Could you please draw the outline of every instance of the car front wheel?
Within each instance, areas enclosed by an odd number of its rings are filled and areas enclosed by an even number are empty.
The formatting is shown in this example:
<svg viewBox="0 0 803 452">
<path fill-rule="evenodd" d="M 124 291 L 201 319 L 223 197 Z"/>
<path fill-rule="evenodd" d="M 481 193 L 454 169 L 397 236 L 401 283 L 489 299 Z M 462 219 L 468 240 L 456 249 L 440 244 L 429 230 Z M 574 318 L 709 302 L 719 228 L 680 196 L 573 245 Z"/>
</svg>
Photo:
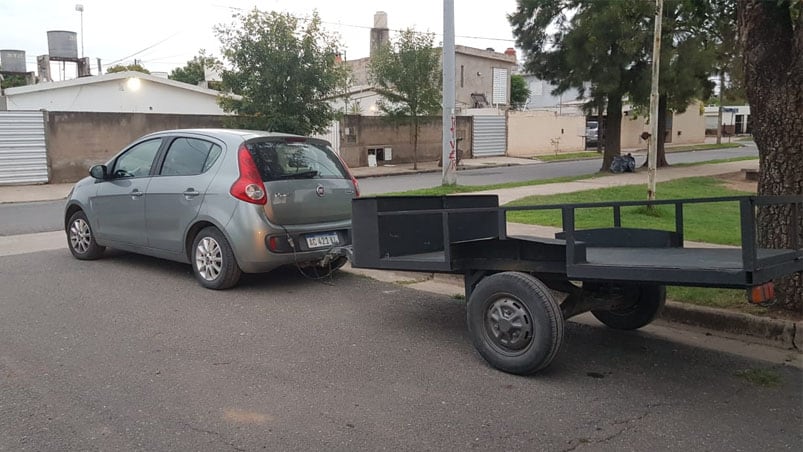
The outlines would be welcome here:
<svg viewBox="0 0 803 452">
<path fill-rule="evenodd" d="M 67 231 L 68 245 L 71 254 L 76 258 L 82 260 L 94 260 L 101 257 L 106 247 L 98 245 L 95 240 L 91 227 L 84 212 L 79 210 L 71 215 L 68 221 Z"/>
<path fill-rule="evenodd" d="M 193 242 L 192 255 L 192 262 L 194 275 L 200 284 L 208 289 L 221 290 L 231 288 L 240 280 L 241 270 L 237 264 L 232 248 L 221 231 L 214 227 L 208 227 L 200 231 Z"/>
</svg>

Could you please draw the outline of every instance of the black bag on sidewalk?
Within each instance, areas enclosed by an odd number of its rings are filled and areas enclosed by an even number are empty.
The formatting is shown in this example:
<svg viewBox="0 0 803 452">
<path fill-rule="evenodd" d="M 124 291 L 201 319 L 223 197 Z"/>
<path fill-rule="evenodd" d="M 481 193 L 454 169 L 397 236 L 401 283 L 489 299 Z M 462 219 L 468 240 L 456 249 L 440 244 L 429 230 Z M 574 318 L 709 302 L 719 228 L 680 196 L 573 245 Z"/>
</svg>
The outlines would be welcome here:
<svg viewBox="0 0 803 452">
<path fill-rule="evenodd" d="M 614 173 L 635 172 L 636 163 L 635 158 L 630 155 L 632 154 L 628 154 L 625 156 L 615 156 L 612 162 L 610 167 L 610 171 Z"/>
</svg>

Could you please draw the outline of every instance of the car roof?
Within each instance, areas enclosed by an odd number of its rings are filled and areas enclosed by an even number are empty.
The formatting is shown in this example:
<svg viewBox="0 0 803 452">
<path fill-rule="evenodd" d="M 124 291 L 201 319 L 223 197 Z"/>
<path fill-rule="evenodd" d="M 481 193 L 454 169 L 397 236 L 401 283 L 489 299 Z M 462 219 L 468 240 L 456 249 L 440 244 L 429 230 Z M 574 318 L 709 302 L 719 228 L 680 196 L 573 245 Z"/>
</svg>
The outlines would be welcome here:
<svg viewBox="0 0 803 452">
<path fill-rule="evenodd" d="M 224 139 L 236 139 L 246 141 L 256 138 L 269 137 L 303 137 L 300 135 L 253 130 L 213 128 L 189 128 L 187 129 L 177 129 L 165 130 L 148 134 L 147 137 L 155 137 L 164 135 L 179 134 L 193 134 L 204 135 Z"/>
</svg>

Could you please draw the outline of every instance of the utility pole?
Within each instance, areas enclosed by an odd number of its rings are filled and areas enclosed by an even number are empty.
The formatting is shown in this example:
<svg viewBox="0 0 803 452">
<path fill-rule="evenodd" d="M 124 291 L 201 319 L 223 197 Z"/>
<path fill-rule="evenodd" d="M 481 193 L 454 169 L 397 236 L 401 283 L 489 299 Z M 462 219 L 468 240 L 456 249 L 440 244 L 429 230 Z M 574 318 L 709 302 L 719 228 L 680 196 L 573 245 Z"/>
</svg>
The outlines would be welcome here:
<svg viewBox="0 0 803 452">
<path fill-rule="evenodd" d="M 83 22 L 83 18 L 84 6 L 81 4 L 76 4 L 74 9 L 80 13 L 80 23 L 81 45 L 81 58 L 85 57 L 84 56 L 84 39 Z"/>
<path fill-rule="evenodd" d="M 456 185 L 457 181 L 455 128 L 456 124 L 455 111 L 455 33 L 454 14 L 454 0 L 444 0 L 443 29 L 444 36 L 442 62 L 443 72 L 442 103 L 442 120 L 443 124 L 442 139 L 442 185 Z"/>
<path fill-rule="evenodd" d="M 656 6 L 653 50 L 652 73 L 650 104 L 650 114 L 651 134 L 648 155 L 648 200 L 655 200 L 656 191 L 657 151 L 659 140 L 665 137 L 658 137 L 659 129 L 659 84 L 661 41 L 662 20 L 663 10 L 663 0 L 656 0 Z"/>
<path fill-rule="evenodd" d="M 716 144 L 721 144 L 722 134 L 723 108 L 724 108 L 723 104 L 724 80 L 724 70 L 721 69 L 719 76 L 719 103 L 717 125 L 717 139 Z"/>
</svg>

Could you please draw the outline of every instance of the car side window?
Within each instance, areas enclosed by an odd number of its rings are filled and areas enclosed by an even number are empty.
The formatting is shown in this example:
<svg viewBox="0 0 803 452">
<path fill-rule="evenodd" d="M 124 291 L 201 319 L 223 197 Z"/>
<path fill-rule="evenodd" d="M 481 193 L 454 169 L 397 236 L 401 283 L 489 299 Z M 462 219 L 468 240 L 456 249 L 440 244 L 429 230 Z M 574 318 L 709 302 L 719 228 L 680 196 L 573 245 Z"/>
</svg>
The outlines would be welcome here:
<svg viewBox="0 0 803 452">
<path fill-rule="evenodd" d="M 209 169 L 214 163 L 220 155 L 222 150 L 219 145 L 199 139 L 182 137 L 174 140 L 167 151 L 160 173 L 160 175 L 167 176 L 185 176 L 201 174 Z"/>
<path fill-rule="evenodd" d="M 149 175 L 156 155 L 161 146 L 162 140 L 163 139 L 159 138 L 136 144 L 119 157 L 115 163 L 113 173 L 113 177 L 118 178 L 144 177 Z"/>
</svg>

